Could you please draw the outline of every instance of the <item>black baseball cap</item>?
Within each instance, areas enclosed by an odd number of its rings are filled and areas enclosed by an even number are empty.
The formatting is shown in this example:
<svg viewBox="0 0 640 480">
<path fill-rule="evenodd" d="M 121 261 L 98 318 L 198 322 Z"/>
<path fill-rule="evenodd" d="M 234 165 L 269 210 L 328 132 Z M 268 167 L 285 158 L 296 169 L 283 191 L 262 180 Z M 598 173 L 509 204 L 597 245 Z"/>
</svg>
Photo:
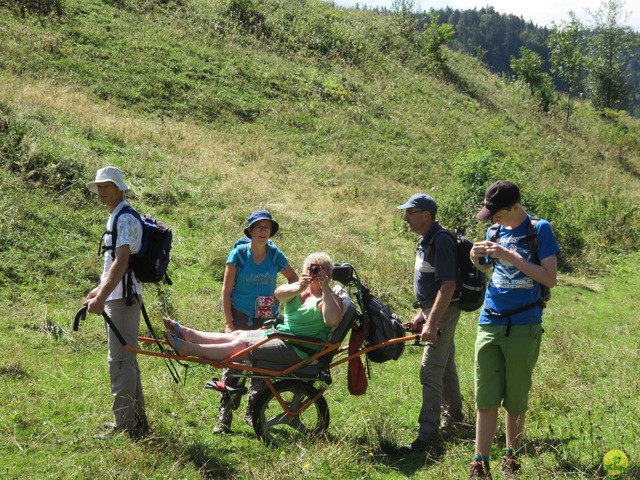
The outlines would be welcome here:
<svg viewBox="0 0 640 480">
<path fill-rule="evenodd" d="M 486 191 L 483 207 L 475 217 L 480 220 L 487 220 L 494 216 L 496 212 L 500 210 L 520 202 L 521 199 L 519 187 L 515 183 L 508 181 L 501 180 L 493 183 Z"/>
</svg>

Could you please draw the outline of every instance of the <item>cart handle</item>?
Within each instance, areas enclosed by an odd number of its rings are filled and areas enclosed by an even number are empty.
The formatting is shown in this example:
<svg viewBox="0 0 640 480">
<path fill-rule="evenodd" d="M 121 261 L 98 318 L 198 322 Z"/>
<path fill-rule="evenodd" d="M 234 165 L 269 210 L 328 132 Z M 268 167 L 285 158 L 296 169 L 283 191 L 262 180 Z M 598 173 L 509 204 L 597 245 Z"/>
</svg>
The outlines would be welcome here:
<svg viewBox="0 0 640 480">
<path fill-rule="evenodd" d="M 123 347 L 127 345 L 127 343 L 118 330 L 113 324 L 111 319 L 107 313 L 103 311 L 102 315 L 105 321 L 109 326 Z M 76 314 L 74 319 L 73 330 L 78 332 L 80 320 L 85 320 L 88 307 L 85 305 L 80 308 Z"/>
</svg>

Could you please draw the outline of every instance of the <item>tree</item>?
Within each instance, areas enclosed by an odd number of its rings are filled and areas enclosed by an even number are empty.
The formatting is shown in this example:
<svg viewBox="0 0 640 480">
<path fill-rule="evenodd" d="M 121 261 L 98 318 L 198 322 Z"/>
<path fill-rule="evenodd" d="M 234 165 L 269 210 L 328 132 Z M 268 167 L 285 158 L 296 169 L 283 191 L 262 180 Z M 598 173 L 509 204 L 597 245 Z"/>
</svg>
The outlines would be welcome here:
<svg viewBox="0 0 640 480">
<path fill-rule="evenodd" d="M 437 15 L 434 11 L 429 11 L 429 24 L 423 35 L 423 52 L 427 61 L 440 70 L 446 70 L 446 57 L 442 50 L 442 46 L 448 43 L 455 33 L 453 25 L 449 24 L 443 24 L 439 25 Z"/>
<path fill-rule="evenodd" d="M 539 54 L 525 47 L 520 47 L 520 58 L 511 57 L 511 67 L 516 74 L 530 87 L 531 96 L 537 99 L 544 112 L 548 111 L 550 106 L 553 101 L 553 93 L 554 91 L 553 84 L 549 75 L 542 71 L 542 59 Z"/>
<path fill-rule="evenodd" d="M 585 30 L 583 25 L 577 18 L 574 12 L 570 12 L 571 22 L 563 22 L 558 26 L 553 26 L 548 41 L 550 52 L 551 72 L 559 77 L 566 84 L 568 98 L 566 116 L 567 123 L 571 115 L 573 98 L 582 90 L 587 58 L 584 44 Z"/>
<path fill-rule="evenodd" d="M 416 0 L 394 0 L 392 4 L 392 10 L 394 13 L 400 33 L 411 45 L 415 45 L 417 42 L 417 29 L 418 21 L 414 14 L 414 10 L 416 6 Z"/>
<path fill-rule="evenodd" d="M 622 12 L 623 2 L 619 0 L 605 0 L 596 12 L 589 11 L 594 21 L 593 34 L 588 39 L 590 63 L 587 81 L 587 86 L 589 97 L 594 107 L 601 111 L 605 109 L 624 109 L 627 105 L 630 93 L 625 72 L 626 62 L 637 43 L 632 28 L 620 25 L 629 15 Z"/>
</svg>

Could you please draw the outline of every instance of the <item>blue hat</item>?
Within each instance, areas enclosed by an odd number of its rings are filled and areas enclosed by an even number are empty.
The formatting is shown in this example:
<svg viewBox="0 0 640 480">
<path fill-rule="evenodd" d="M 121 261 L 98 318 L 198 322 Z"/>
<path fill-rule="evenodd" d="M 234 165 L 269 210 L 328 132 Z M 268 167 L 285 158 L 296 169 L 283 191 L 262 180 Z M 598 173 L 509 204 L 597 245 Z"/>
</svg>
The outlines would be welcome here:
<svg viewBox="0 0 640 480">
<path fill-rule="evenodd" d="M 424 211 L 427 211 L 431 213 L 434 218 L 436 216 L 438 207 L 434 199 L 430 196 L 426 194 L 422 193 L 418 193 L 411 196 L 409 200 L 404 204 L 397 207 L 397 208 L 402 210 L 414 207 Z"/>
<path fill-rule="evenodd" d="M 277 232 L 279 228 L 279 224 L 274 220 L 269 212 L 265 210 L 254 211 L 249 217 L 248 220 L 247 228 L 245 228 L 244 232 L 247 237 L 251 238 L 251 235 L 249 231 L 252 225 L 259 221 L 263 220 L 267 220 L 271 221 L 272 225 L 270 236 L 272 236 Z"/>
</svg>

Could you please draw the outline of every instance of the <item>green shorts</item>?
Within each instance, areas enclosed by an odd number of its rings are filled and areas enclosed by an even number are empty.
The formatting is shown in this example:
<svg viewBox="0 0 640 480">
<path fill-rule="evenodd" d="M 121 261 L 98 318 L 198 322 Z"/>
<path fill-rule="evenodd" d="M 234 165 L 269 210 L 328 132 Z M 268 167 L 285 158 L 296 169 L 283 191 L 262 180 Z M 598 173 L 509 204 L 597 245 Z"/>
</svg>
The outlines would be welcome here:
<svg viewBox="0 0 640 480">
<path fill-rule="evenodd" d="M 506 325 L 479 325 L 475 348 L 475 376 L 476 408 L 480 410 L 498 408 L 502 405 L 510 413 L 519 414 L 526 412 L 528 405 L 528 396 L 532 383 L 532 373 L 538 359 L 543 328 L 541 324 L 535 325 L 512 325 L 509 336 L 505 336 L 506 330 Z"/>
</svg>

